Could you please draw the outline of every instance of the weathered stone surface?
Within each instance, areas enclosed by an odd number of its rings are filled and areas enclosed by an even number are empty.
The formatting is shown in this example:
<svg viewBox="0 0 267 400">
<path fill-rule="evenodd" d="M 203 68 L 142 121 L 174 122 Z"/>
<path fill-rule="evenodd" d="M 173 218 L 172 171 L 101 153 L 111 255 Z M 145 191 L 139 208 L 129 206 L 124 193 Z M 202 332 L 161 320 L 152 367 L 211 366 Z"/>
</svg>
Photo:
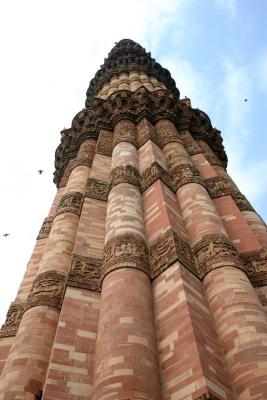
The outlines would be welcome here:
<svg viewBox="0 0 267 400">
<path fill-rule="evenodd" d="M 71 269 L 68 278 L 67 285 L 69 286 L 97 291 L 100 291 L 100 283 L 101 267 L 103 263 L 103 259 L 94 257 L 87 257 L 75 254 L 73 256 Z"/>
</svg>

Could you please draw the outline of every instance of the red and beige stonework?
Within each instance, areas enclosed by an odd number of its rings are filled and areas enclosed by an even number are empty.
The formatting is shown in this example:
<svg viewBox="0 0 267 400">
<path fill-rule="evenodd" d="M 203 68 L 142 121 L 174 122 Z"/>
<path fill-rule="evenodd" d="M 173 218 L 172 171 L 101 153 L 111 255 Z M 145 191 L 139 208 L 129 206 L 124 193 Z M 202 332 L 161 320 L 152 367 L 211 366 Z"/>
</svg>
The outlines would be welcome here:
<svg viewBox="0 0 267 400">
<path fill-rule="evenodd" d="M 49 213 L 42 223 L 35 247 L 16 297 L 10 306 L 6 320 L 0 331 L 0 400 L 253 400 L 267 399 L 267 227 L 226 171 L 227 161 L 220 132 L 212 127 L 209 117 L 202 111 L 192 108 L 189 99 L 180 99 L 178 90 L 168 71 L 162 68 L 141 46 L 128 39 L 117 43 L 91 82 L 87 94 L 86 107 L 74 117 L 71 128 L 62 131 L 60 144 L 56 151 L 54 180 L 58 189 Z"/>
</svg>

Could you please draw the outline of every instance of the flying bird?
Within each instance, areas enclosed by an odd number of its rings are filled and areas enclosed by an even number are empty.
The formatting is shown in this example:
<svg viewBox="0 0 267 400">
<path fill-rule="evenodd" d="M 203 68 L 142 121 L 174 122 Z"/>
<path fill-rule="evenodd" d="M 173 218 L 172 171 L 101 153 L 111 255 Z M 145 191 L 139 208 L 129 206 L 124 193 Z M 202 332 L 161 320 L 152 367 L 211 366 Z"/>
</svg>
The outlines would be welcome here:
<svg viewBox="0 0 267 400">
<path fill-rule="evenodd" d="M 249 100 L 245 99 L 244 98 L 244 102 L 247 102 Z"/>
<path fill-rule="evenodd" d="M 39 171 L 38 169 L 38 173 L 41 174 L 43 173 L 43 170 L 40 169 Z"/>
<path fill-rule="evenodd" d="M 11 234 L 7 233 L 4 233 L 3 236 L 5 237 L 7 237 Z"/>
</svg>

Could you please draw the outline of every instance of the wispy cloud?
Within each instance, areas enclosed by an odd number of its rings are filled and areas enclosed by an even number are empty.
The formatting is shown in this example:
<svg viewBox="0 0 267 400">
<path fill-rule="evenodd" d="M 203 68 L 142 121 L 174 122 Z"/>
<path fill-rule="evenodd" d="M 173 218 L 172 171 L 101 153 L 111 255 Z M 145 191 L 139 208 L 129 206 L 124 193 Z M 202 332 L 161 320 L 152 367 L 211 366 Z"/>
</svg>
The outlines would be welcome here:
<svg viewBox="0 0 267 400">
<path fill-rule="evenodd" d="M 267 50 L 263 51 L 259 58 L 258 66 L 257 71 L 259 85 L 261 90 L 266 91 L 267 93 Z"/>
</svg>

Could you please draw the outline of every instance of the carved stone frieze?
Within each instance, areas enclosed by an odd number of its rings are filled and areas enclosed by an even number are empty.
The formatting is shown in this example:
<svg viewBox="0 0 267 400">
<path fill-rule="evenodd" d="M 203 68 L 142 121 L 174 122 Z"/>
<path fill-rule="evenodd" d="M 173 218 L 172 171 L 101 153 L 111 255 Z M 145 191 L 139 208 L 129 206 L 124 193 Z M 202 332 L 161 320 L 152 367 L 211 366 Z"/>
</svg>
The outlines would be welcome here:
<svg viewBox="0 0 267 400">
<path fill-rule="evenodd" d="M 25 310 L 35 306 L 43 305 L 50 306 L 59 310 L 61 309 L 61 305 L 63 300 L 67 278 L 65 274 L 59 272 L 53 271 L 48 271 L 38 275 L 33 282 L 31 290 L 26 303 Z"/>
<path fill-rule="evenodd" d="M 239 257 L 237 252 L 230 240 L 223 235 L 215 234 L 208 234 L 203 237 L 200 241 L 193 246 L 193 250 L 196 257 L 198 273 L 200 278 L 203 278 L 207 273 L 216 268 L 223 267 L 236 267 L 241 269 L 245 271 L 245 268 Z"/>
<path fill-rule="evenodd" d="M 71 172 L 71 171 L 72 170 L 67 167 L 65 170 L 63 175 L 58 186 L 58 188 L 61 188 L 66 186 L 68 182 Z"/>
<path fill-rule="evenodd" d="M 216 396 L 210 393 L 206 393 L 204 394 L 203 394 L 200 396 L 195 399 L 197 400 L 220 400 L 219 397 Z"/>
<path fill-rule="evenodd" d="M 185 131 L 179 131 L 180 136 L 183 144 L 186 150 L 190 156 L 201 153 L 203 152 L 197 143 L 192 137 L 189 132 Z"/>
<path fill-rule="evenodd" d="M 138 148 L 139 148 L 145 144 L 148 140 L 150 140 L 156 144 L 159 147 L 159 143 L 155 129 L 155 127 L 145 118 L 144 118 L 138 123 L 137 142 Z"/>
<path fill-rule="evenodd" d="M 0 338 L 3 337 L 15 336 L 19 326 L 22 317 L 24 312 L 25 304 L 24 302 L 17 301 L 13 302 L 12 302 L 7 313 L 6 319 L 4 324 L 2 326 L 0 332 Z"/>
<path fill-rule="evenodd" d="M 236 190 L 230 180 L 225 177 L 220 176 L 216 176 L 216 177 L 209 178 L 205 180 L 206 187 L 210 196 L 212 199 L 228 195 L 232 195 L 235 190 L 236 192 Z"/>
<path fill-rule="evenodd" d="M 113 146 L 113 131 L 103 130 L 101 128 L 97 143 L 96 149 L 96 153 L 104 155 L 110 157 L 112 156 Z"/>
<path fill-rule="evenodd" d="M 182 164 L 175 167 L 170 170 L 170 174 L 172 179 L 175 191 L 176 191 L 181 187 L 189 183 L 197 183 L 202 185 L 205 186 L 203 181 L 198 170 L 192 165 L 190 164 Z"/>
<path fill-rule="evenodd" d="M 68 212 L 73 213 L 79 216 L 81 212 L 84 197 L 82 193 L 78 192 L 69 192 L 71 193 L 64 194 L 60 200 L 58 206 L 56 215 L 60 215 L 59 214 Z"/>
<path fill-rule="evenodd" d="M 115 126 L 114 130 L 114 134 L 113 147 L 115 147 L 118 143 L 123 142 L 128 142 L 134 145 L 135 146 L 137 146 L 136 139 L 136 127 L 134 123 L 132 121 L 128 120 L 120 120 Z"/>
<path fill-rule="evenodd" d="M 245 265 L 247 273 L 254 287 L 265 286 L 267 286 L 267 251 L 262 249 L 261 250 L 257 250 L 241 254 L 240 256 L 242 260 Z"/>
<path fill-rule="evenodd" d="M 136 168 L 130 165 L 126 165 L 128 166 L 119 166 L 115 168 L 111 171 L 109 190 L 113 187 L 119 184 L 124 183 L 128 183 L 140 188 L 140 177 L 139 173 Z"/>
<path fill-rule="evenodd" d="M 37 240 L 44 239 L 48 237 L 51 229 L 54 218 L 55 217 L 46 217 L 44 221 L 37 237 Z"/>
<path fill-rule="evenodd" d="M 171 142 L 182 142 L 181 138 L 178 133 L 175 126 L 171 121 L 167 120 L 160 120 L 156 125 L 156 130 L 160 147 L 162 148 L 167 144 Z"/>
<path fill-rule="evenodd" d="M 94 257 L 87 257 L 75 254 L 74 254 L 72 259 L 72 263 L 70 272 L 68 278 L 67 285 L 74 287 L 83 288 L 96 291 L 100 291 L 100 285 L 101 267 L 103 263 L 103 259 Z"/>
<path fill-rule="evenodd" d="M 247 199 L 244 195 L 237 191 L 236 191 L 232 193 L 232 196 L 236 204 L 240 211 L 255 211 Z"/>
<path fill-rule="evenodd" d="M 141 175 L 141 189 L 143 193 L 146 189 L 147 189 L 155 182 L 159 179 L 164 183 L 172 190 L 174 191 L 174 189 L 173 184 L 168 172 L 159 164 L 155 161 L 151 166 L 146 169 Z"/>
<path fill-rule="evenodd" d="M 86 185 L 85 193 L 85 197 L 88 197 L 93 198 L 98 200 L 107 201 L 108 195 L 108 191 L 109 183 L 105 181 L 94 178 L 89 178 Z"/>
<path fill-rule="evenodd" d="M 160 236 L 149 248 L 149 256 L 150 266 L 153 279 L 159 275 L 174 263 L 178 261 L 185 267 L 197 276 L 197 273 L 194 255 L 190 246 L 190 245 L 180 238 L 178 236 L 172 229 L 168 229 L 165 233 Z"/>
<path fill-rule="evenodd" d="M 225 167 L 225 165 L 224 161 L 220 160 L 218 157 L 206 142 L 202 140 L 197 140 L 197 143 L 202 150 L 203 153 L 206 159 L 209 163 L 211 165 L 219 165 L 223 167 Z M 206 134 L 204 130 L 204 133 L 201 133 L 201 136 L 205 137 Z"/>
<path fill-rule="evenodd" d="M 139 269 L 145 272 L 150 276 L 150 271 L 148 261 L 148 252 L 147 247 L 145 242 L 139 235 L 135 234 L 127 233 L 128 234 L 119 235 L 109 240 L 105 246 L 104 255 L 104 261 L 102 271 L 102 278 L 108 273 L 113 270 L 126 267 Z"/>
</svg>

